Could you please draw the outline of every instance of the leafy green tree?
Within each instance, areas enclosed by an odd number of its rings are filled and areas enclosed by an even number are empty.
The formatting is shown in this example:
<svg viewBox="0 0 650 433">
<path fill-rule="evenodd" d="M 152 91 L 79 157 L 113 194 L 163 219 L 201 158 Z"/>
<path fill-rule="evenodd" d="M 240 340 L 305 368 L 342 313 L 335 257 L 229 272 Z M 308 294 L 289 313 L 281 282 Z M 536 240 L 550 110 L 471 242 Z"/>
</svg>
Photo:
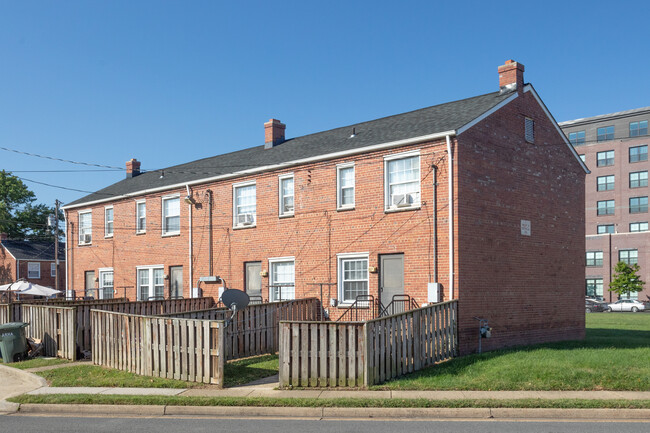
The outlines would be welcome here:
<svg viewBox="0 0 650 433">
<path fill-rule="evenodd" d="M 47 219 L 49 214 L 54 214 L 54 208 L 43 204 L 36 204 L 35 194 L 18 178 L 3 170 L 0 173 L 0 231 L 8 234 L 11 239 L 25 240 L 52 239 L 53 235 L 53 228 L 47 227 Z"/>
<path fill-rule="evenodd" d="M 641 280 L 638 274 L 640 268 L 637 263 L 630 265 L 620 260 L 616 265 L 613 280 L 609 285 L 609 291 L 615 292 L 620 297 L 623 295 L 628 295 L 633 292 L 637 293 L 643 290 L 645 282 Z"/>
</svg>

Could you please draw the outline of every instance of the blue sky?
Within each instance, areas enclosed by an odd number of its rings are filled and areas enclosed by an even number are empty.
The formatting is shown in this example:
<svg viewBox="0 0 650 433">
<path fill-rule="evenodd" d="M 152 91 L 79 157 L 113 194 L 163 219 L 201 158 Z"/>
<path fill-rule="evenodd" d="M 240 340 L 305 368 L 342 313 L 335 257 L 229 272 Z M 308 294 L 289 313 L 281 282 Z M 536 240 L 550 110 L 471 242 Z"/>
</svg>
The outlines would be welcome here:
<svg viewBox="0 0 650 433">
<path fill-rule="evenodd" d="M 133 156 L 142 162 L 142 169 L 156 169 L 264 143 L 263 123 L 273 116 L 286 123 L 289 138 L 494 91 L 498 88 L 497 66 L 512 58 L 526 65 L 525 80 L 532 83 L 558 121 L 636 108 L 650 105 L 648 2 L 620 1 L 596 6 L 599 2 L 545 2 L 333 1 L 326 2 L 115 1 L 0 2 L 0 147 L 76 161 L 121 167 Z M 30 180 L 84 190 L 97 190 L 125 177 L 122 171 L 44 171 L 92 169 L 83 166 L 37 158 L 0 150 L 0 168 Z M 51 204 L 57 199 L 68 203 L 86 194 L 26 182 L 41 202 Z"/>
</svg>

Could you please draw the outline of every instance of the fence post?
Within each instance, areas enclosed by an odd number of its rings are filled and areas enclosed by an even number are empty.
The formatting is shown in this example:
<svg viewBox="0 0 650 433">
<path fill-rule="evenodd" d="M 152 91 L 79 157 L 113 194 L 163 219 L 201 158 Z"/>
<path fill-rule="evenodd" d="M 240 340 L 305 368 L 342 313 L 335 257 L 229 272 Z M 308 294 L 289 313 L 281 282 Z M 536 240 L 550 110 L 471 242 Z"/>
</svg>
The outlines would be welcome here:
<svg viewBox="0 0 650 433">
<path fill-rule="evenodd" d="M 224 322 L 216 321 L 210 323 L 211 331 L 211 336 L 209 344 L 211 368 L 211 374 L 210 382 L 217 385 L 218 387 L 223 388 L 224 383 L 225 351 L 225 331 Z"/>
<path fill-rule="evenodd" d="M 370 344 L 371 340 L 369 333 L 370 329 L 373 325 L 367 322 L 363 324 L 362 333 L 363 331 L 363 350 L 364 354 L 363 365 L 363 384 L 364 388 L 369 388 L 373 380 L 370 367 L 371 359 L 373 359 L 373 354 L 372 345 Z"/>
</svg>

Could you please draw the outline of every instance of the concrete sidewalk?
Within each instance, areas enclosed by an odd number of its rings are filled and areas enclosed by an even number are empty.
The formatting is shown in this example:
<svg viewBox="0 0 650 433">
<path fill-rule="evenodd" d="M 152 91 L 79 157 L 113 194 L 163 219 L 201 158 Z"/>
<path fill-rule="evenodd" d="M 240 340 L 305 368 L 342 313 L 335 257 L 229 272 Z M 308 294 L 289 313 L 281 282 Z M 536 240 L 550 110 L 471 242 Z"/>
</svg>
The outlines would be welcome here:
<svg viewBox="0 0 650 433">
<path fill-rule="evenodd" d="M 47 387 L 47 383 L 45 379 L 27 372 L 0 364 L 0 414 L 15 412 L 18 408 L 18 404 L 5 401 L 8 398 L 23 394 L 33 390 L 40 389 Z"/>
</svg>

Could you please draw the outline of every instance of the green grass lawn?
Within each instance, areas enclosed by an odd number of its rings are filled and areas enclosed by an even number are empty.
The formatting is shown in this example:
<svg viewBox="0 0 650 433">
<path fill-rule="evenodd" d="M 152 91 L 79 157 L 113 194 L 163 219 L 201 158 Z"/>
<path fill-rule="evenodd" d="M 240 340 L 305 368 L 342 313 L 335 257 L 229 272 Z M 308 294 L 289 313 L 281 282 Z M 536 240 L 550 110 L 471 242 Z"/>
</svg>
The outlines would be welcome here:
<svg viewBox="0 0 650 433">
<path fill-rule="evenodd" d="M 119 370 L 92 365 L 75 365 L 36 373 L 46 379 L 53 387 L 77 387 L 81 386 L 98 387 L 140 387 L 163 388 L 189 388 L 205 386 L 204 384 L 192 382 L 139 375 Z M 270 376 L 278 373 L 278 357 L 273 354 L 233 361 L 226 363 L 224 377 L 225 387 L 237 386 L 261 378 Z"/>
<path fill-rule="evenodd" d="M 650 391 L 650 314 L 616 313 L 594 313 L 586 315 L 586 340 L 544 344 L 478 354 L 457 358 L 374 387 L 374 389 L 457 390 L 625 390 Z"/>
<path fill-rule="evenodd" d="M 65 359 L 55 358 L 46 358 L 41 357 L 33 359 L 19 362 L 7 364 L 7 366 L 20 369 L 27 369 L 61 364 L 70 363 L 71 361 Z"/>
</svg>

